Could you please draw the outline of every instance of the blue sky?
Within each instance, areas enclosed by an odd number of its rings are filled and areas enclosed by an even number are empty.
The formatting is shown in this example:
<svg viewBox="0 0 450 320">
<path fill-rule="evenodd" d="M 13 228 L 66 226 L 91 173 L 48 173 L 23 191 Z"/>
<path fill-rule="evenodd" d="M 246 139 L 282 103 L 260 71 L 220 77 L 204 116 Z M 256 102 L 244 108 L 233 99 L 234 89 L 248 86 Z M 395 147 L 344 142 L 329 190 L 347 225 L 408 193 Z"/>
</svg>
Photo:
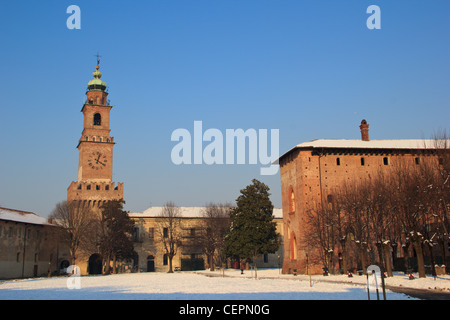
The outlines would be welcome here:
<svg viewBox="0 0 450 320">
<path fill-rule="evenodd" d="M 202 120 L 204 129 L 280 129 L 280 153 L 302 142 L 320 138 L 360 139 L 359 124 L 364 117 L 370 123 L 370 139 L 412 139 L 429 138 L 437 129 L 448 128 L 450 92 L 450 49 L 448 16 L 450 5 L 448 0 L 419 1 L 343 0 L 339 1 L 261 0 L 84 1 L 0 1 L 0 206 L 33 211 L 46 217 L 58 202 L 64 200 L 69 182 L 77 180 L 78 156 L 76 146 L 82 130 L 82 108 L 86 87 L 96 64 L 95 54 L 100 51 L 103 80 L 108 84 L 111 103 L 111 134 L 117 143 L 114 148 L 114 181 L 125 183 L 126 210 L 140 211 L 172 201 L 181 206 L 203 205 L 210 201 L 222 202 L 235 200 L 241 190 L 256 177 L 270 186 L 274 205 L 281 208 L 280 176 L 259 176 L 260 165 L 174 165 L 169 157 L 175 144 L 169 139 L 176 128 L 185 128 L 193 132 L 194 120 Z M 81 30 L 68 30 L 66 8 L 73 3 L 81 8 Z M 381 8 L 381 30 L 368 30 L 366 8 L 373 3 Z"/>
</svg>

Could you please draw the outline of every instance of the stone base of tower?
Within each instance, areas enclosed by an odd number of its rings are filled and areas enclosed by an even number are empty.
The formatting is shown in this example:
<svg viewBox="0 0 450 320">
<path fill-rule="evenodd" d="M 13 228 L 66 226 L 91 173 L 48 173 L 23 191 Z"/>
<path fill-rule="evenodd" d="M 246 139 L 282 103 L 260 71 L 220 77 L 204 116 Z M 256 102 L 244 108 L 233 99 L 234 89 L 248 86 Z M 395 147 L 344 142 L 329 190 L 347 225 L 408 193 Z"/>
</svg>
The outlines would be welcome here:
<svg viewBox="0 0 450 320">
<path fill-rule="evenodd" d="M 122 183 L 91 181 L 74 181 L 69 186 L 67 190 L 67 203 L 78 203 L 79 206 L 83 208 L 89 208 L 93 215 L 99 215 L 101 206 L 109 201 L 123 199 L 123 183 Z M 91 248 L 80 247 L 76 255 L 75 265 L 80 268 L 81 275 L 96 274 L 101 274 L 105 269 L 103 258 L 100 253 Z"/>
</svg>

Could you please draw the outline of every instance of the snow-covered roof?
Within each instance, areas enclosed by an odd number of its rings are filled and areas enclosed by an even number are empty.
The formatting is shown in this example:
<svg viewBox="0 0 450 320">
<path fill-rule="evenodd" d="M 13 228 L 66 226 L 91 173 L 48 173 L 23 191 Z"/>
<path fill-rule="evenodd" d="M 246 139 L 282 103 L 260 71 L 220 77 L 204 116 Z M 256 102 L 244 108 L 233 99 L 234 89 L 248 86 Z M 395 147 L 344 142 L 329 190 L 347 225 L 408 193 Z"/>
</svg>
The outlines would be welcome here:
<svg viewBox="0 0 450 320">
<path fill-rule="evenodd" d="M 357 139 L 317 139 L 312 141 L 301 143 L 295 147 L 301 148 L 305 147 L 324 148 L 367 148 L 402 149 L 427 149 L 435 147 L 435 140 L 412 139 L 406 140 L 373 140 L 365 141 Z"/>
<path fill-rule="evenodd" d="M 32 212 L 29 212 L 12 209 L 0 207 L 0 220 L 4 220 L 17 222 L 30 224 L 43 225 L 49 225 L 48 220 Z"/>
<path fill-rule="evenodd" d="M 352 149 L 350 148 L 359 149 L 423 149 L 431 149 L 436 148 L 436 141 L 432 139 L 416 139 L 382 140 L 373 140 L 365 141 L 358 139 L 318 139 L 306 142 L 297 145 L 282 155 L 280 158 L 297 148 L 341 148 Z M 450 147 L 450 140 L 448 140 L 446 145 Z"/>
<path fill-rule="evenodd" d="M 203 213 L 206 207 L 179 207 L 181 211 L 181 217 L 186 218 L 205 218 Z M 138 218 L 159 217 L 164 207 L 151 207 L 142 212 L 129 213 L 130 218 Z M 273 208 L 273 216 L 276 218 L 282 218 L 282 209 L 278 208 Z"/>
</svg>

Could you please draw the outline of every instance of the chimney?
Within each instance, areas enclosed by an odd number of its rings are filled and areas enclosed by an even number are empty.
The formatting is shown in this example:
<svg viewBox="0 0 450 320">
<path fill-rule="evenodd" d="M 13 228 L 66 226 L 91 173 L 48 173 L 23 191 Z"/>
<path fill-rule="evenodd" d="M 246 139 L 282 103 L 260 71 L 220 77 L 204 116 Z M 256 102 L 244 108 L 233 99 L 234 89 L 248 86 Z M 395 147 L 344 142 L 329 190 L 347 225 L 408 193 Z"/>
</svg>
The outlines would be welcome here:
<svg viewBox="0 0 450 320">
<path fill-rule="evenodd" d="M 369 125 L 368 125 L 366 120 L 362 120 L 361 123 L 360 127 L 361 133 L 361 137 L 362 141 L 369 141 Z"/>
</svg>

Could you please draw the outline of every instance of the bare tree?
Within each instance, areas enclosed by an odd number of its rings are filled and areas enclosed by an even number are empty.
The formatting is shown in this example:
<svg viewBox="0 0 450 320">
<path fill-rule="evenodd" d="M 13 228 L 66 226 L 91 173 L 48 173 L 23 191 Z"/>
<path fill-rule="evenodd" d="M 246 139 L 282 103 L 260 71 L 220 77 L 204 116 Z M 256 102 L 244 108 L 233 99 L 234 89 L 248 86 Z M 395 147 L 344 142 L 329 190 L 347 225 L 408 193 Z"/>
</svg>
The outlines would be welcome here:
<svg viewBox="0 0 450 320">
<path fill-rule="evenodd" d="M 433 148 L 438 160 L 435 164 L 438 173 L 434 187 L 436 196 L 434 202 L 435 206 L 434 214 L 436 239 L 440 247 L 443 260 L 446 264 L 446 253 L 447 249 L 445 243 L 450 241 L 450 194 L 450 133 L 445 130 L 439 130 L 433 137 L 434 144 Z"/>
<path fill-rule="evenodd" d="M 424 199 L 423 191 L 424 185 L 423 179 L 421 179 L 420 171 L 410 166 L 400 167 L 395 170 L 395 175 L 392 180 L 393 189 L 393 198 L 395 202 L 394 212 L 400 217 L 399 221 L 406 236 L 406 240 L 411 242 L 416 252 L 419 277 L 425 277 L 425 269 L 423 249 L 422 245 L 424 238 L 422 233 L 423 227 L 426 223 Z"/>
<path fill-rule="evenodd" d="M 222 204 L 208 203 L 204 210 L 203 215 L 203 233 L 200 239 L 200 243 L 208 259 L 208 263 L 211 271 L 214 271 L 215 264 L 216 262 L 214 258 L 216 255 L 220 260 L 225 245 L 224 238 L 225 233 L 229 230 L 230 224 L 230 213 L 232 208 L 232 204 Z"/>
<path fill-rule="evenodd" d="M 53 220 L 53 223 L 61 227 L 59 229 L 59 237 L 63 243 L 67 243 L 68 245 L 71 258 L 71 264 L 75 266 L 79 249 L 85 245 L 91 232 L 92 224 L 94 218 L 91 210 L 87 207 L 82 207 L 76 202 L 67 203 L 67 201 L 63 201 L 58 203 L 49 217 Z"/>
<path fill-rule="evenodd" d="M 311 257 L 315 260 L 318 259 L 323 262 L 323 266 L 333 272 L 334 268 L 334 252 L 336 244 L 336 216 L 331 207 L 317 202 L 314 207 L 306 211 L 306 222 L 309 226 L 306 231 L 305 238 L 310 249 L 319 249 L 315 252 L 316 256 Z"/>
<path fill-rule="evenodd" d="M 159 216 L 158 225 L 156 229 L 164 248 L 165 253 L 169 261 L 169 268 L 168 273 L 173 273 L 173 258 L 176 254 L 182 243 L 181 226 L 181 212 L 180 208 L 176 206 L 173 202 L 167 202 L 164 206 Z"/>
</svg>

